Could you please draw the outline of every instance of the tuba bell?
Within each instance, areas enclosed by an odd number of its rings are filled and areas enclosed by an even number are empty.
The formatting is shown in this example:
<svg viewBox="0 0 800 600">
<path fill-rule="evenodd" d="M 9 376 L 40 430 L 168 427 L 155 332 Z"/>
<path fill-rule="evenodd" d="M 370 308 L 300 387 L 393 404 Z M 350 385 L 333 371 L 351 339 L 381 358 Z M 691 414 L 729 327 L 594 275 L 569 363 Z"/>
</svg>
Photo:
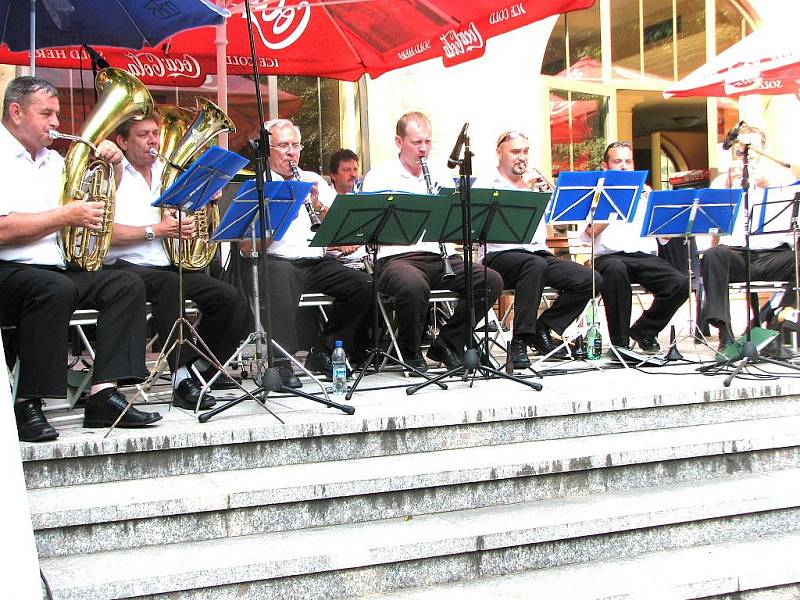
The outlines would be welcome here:
<svg viewBox="0 0 800 600">
<path fill-rule="evenodd" d="M 235 125 L 221 108 L 206 98 L 197 98 L 197 112 L 190 124 L 186 115 L 192 115 L 189 111 L 175 107 L 164 107 L 158 111 L 162 114 L 161 133 L 161 153 L 167 161 L 161 179 L 161 189 L 162 193 L 173 183 L 182 170 L 178 167 L 186 167 L 194 156 L 204 149 L 213 138 L 226 131 L 236 132 Z M 203 209 L 195 213 L 195 237 L 178 244 L 178 239 L 164 238 L 165 249 L 173 265 L 181 264 L 185 270 L 202 270 L 210 263 L 217 251 L 218 243 L 211 240 L 211 235 L 220 223 L 219 207 L 216 202 L 211 202 Z"/>
<path fill-rule="evenodd" d="M 112 166 L 107 161 L 97 158 L 91 159 L 91 152 L 96 151 L 96 145 L 112 133 L 119 124 L 130 118 L 142 118 L 153 113 L 154 103 L 148 90 L 137 78 L 122 70 L 114 68 L 105 68 L 98 73 L 95 83 L 99 96 L 95 107 L 85 123 L 80 135 L 74 136 L 51 132 L 51 139 L 65 138 L 74 141 L 66 155 L 61 202 L 64 205 L 87 194 L 92 200 L 104 203 L 104 215 L 100 230 L 91 230 L 85 227 L 67 226 L 61 230 L 61 241 L 67 263 L 87 271 L 95 271 L 101 268 L 110 246 L 114 220 L 115 196 L 116 185 Z"/>
</svg>

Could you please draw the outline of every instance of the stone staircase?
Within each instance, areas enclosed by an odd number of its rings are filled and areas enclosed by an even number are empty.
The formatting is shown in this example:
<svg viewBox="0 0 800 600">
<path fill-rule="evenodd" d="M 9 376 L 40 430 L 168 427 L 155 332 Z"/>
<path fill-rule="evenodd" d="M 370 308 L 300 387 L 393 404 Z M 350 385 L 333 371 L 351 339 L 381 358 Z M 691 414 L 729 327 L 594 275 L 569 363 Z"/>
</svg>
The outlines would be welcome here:
<svg viewBox="0 0 800 600">
<path fill-rule="evenodd" d="M 281 425 L 265 417 L 241 416 L 200 425 L 192 420 L 172 421 L 146 432 L 129 431 L 107 438 L 77 433 L 47 445 L 23 444 L 22 451 L 41 566 L 57 599 L 154 598 L 339 598 L 352 596 L 414 598 L 579 598 L 800 597 L 800 387 L 791 381 L 743 382 L 729 389 L 698 375 L 694 384 L 671 385 L 670 376 L 649 379 L 637 372 L 612 374 L 614 389 L 601 395 L 583 375 L 548 393 L 528 393 L 501 382 L 480 383 L 470 392 L 433 392 L 418 399 L 389 391 L 367 393 L 353 418 L 318 410 Z"/>
</svg>

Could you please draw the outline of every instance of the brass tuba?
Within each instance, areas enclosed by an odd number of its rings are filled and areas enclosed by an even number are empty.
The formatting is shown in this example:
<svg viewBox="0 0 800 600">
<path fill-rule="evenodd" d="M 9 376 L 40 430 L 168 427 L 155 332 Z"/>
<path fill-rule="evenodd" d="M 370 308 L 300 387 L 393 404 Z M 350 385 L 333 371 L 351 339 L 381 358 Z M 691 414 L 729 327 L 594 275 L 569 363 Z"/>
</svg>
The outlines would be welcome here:
<svg viewBox="0 0 800 600">
<path fill-rule="evenodd" d="M 160 110 L 163 117 L 161 127 L 161 153 L 167 160 L 161 179 L 161 189 L 162 193 L 171 185 L 180 173 L 179 167 L 186 167 L 193 157 L 206 147 L 209 141 L 221 133 L 236 131 L 234 124 L 222 109 L 206 98 L 198 98 L 196 102 L 197 106 L 197 114 L 189 125 L 186 115 L 190 112 L 176 107 L 166 107 Z M 178 243 L 178 239 L 164 238 L 164 245 L 171 262 L 175 265 L 181 264 L 185 270 L 202 270 L 210 263 L 217 251 L 218 243 L 210 239 L 212 232 L 218 227 L 220 220 L 219 208 L 216 202 L 211 202 L 204 209 L 195 213 L 195 238 Z"/>
<path fill-rule="evenodd" d="M 105 68 L 98 73 L 95 84 L 99 97 L 94 109 L 85 123 L 79 136 L 72 136 L 51 132 L 51 139 L 63 138 L 74 140 L 66 156 L 61 199 L 62 206 L 88 194 L 93 201 L 104 202 L 105 208 L 101 230 L 93 230 L 83 227 L 67 226 L 61 232 L 61 239 L 67 263 L 87 271 L 95 271 L 101 268 L 110 246 L 114 220 L 115 196 L 116 185 L 112 166 L 105 160 L 90 157 L 100 142 L 111 134 L 120 123 L 131 118 L 142 118 L 153 113 L 154 103 L 148 90 L 137 78 L 122 70 L 114 68 Z"/>
</svg>

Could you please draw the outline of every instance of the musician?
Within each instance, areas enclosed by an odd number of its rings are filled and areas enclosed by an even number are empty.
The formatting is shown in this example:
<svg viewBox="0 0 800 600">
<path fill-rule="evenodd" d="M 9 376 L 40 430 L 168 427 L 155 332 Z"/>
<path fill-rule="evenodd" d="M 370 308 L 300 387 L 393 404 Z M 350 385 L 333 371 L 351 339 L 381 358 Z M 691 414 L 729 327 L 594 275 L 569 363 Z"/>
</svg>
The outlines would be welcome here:
<svg viewBox="0 0 800 600">
<path fill-rule="evenodd" d="M 337 194 L 342 194 L 353 193 L 360 174 L 359 161 L 358 155 L 351 150 L 343 148 L 332 153 L 329 164 L 329 172 L 332 186 Z"/>
<path fill-rule="evenodd" d="M 331 257 L 325 256 L 323 247 L 310 247 L 309 242 L 313 236 L 309 211 L 301 207 L 282 239 L 268 244 L 269 287 L 271 312 L 272 336 L 288 353 L 293 354 L 300 349 L 295 325 L 299 299 L 304 292 L 320 292 L 335 298 L 334 303 L 320 336 L 306 357 L 305 366 L 309 371 L 332 377 L 331 353 L 336 340 L 341 340 L 346 352 L 355 364 L 366 353 L 366 349 L 355 344 L 354 337 L 359 327 L 368 327 L 372 304 L 372 279 L 367 273 L 346 267 Z M 293 179 L 292 165 L 297 165 L 302 149 L 301 132 L 290 120 L 276 119 L 265 124 L 269 137 L 269 164 L 273 181 Z M 314 211 L 323 219 L 336 194 L 318 173 L 299 169 L 300 180 L 314 183 L 308 199 Z M 283 382 L 288 387 L 298 388 L 303 385 L 294 374 L 289 359 L 275 359 Z M 249 250 L 249 244 L 243 242 L 242 249 L 246 255 Z"/>
<path fill-rule="evenodd" d="M 785 233 L 750 235 L 750 258 L 751 280 L 779 280 L 788 282 L 777 309 L 793 305 L 795 300 L 794 287 L 795 267 L 791 226 L 791 208 L 784 205 L 763 205 L 766 187 L 792 183 L 792 179 L 788 174 L 782 177 L 777 173 L 768 173 L 772 181 L 767 179 L 767 170 L 756 152 L 750 152 L 749 157 L 749 205 L 751 209 L 756 206 L 764 207 L 768 218 L 775 217 L 768 229 L 785 229 Z M 718 245 L 706 250 L 701 260 L 703 283 L 705 294 L 700 316 L 718 330 L 720 351 L 735 341 L 731 325 L 729 293 L 729 283 L 746 281 L 746 259 L 744 205 L 739 210 L 733 234 L 721 238 Z M 733 157 L 728 170 L 720 175 L 711 183 L 711 187 L 740 189 L 742 185 L 742 165 L 743 143 L 747 143 L 756 148 L 763 148 L 766 140 L 764 132 L 756 128 L 744 126 L 739 133 L 740 143 L 735 143 L 731 150 Z M 770 202 L 788 199 L 778 190 L 773 190 L 768 197 Z M 788 208 L 779 214 L 781 208 Z"/>
<path fill-rule="evenodd" d="M 173 265 L 163 243 L 166 238 L 189 240 L 195 233 L 195 216 L 188 215 L 181 218 L 180 229 L 177 217 L 170 211 L 163 211 L 150 205 L 161 193 L 161 178 L 164 162 L 151 154 L 151 150 L 160 150 L 160 125 L 156 116 L 140 120 L 127 120 L 120 124 L 115 133 L 116 144 L 123 150 L 122 178 L 118 189 L 112 245 L 106 260 L 108 268 L 132 273 L 141 279 L 145 285 L 147 301 L 151 303 L 154 326 L 167 351 L 174 340 L 176 332 L 170 337 L 173 326 L 182 314 L 179 305 L 179 282 L 177 266 Z M 217 360 L 224 361 L 230 357 L 246 334 L 245 329 L 248 307 L 244 298 L 233 286 L 198 271 L 184 270 L 183 277 L 185 298 L 193 300 L 203 314 L 196 331 Z M 173 378 L 173 405 L 194 411 L 202 390 L 202 384 L 191 372 L 192 365 L 207 379 L 217 372 L 206 360 L 198 356 L 187 343 L 166 356 Z M 211 408 L 215 403 L 211 395 L 203 395 L 200 410 Z"/>
<path fill-rule="evenodd" d="M 377 284 L 381 292 L 393 296 L 399 324 L 399 345 L 405 361 L 422 372 L 428 367 L 420 349 L 431 289 L 449 289 L 462 296 L 453 314 L 443 326 L 427 351 L 427 357 L 452 369 L 461 365 L 468 334 L 470 320 L 463 297 L 466 287 L 464 263 L 448 244 L 445 251 L 454 272 L 452 280 L 445 283 L 442 278 L 445 268 L 439 243 L 419 243 L 412 246 L 383 246 L 378 255 L 380 272 Z M 398 157 L 371 170 L 364 179 L 362 188 L 364 192 L 391 190 L 424 194 L 429 193 L 419 159 L 427 159 L 431 150 L 431 124 L 427 116 L 419 112 L 408 112 L 397 120 L 395 142 L 398 149 Z M 489 305 L 493 305 L 502 291 L 502 277 L 491 269 L 487 269 L 485 281 L 483 266 L 475 264 L 473 268 L 475 307 L 481 306 L 485 289 Z M 453 182 L 447 173 L 432 172 L 432 183 L 436 186 Z"/>
<path fill-rule="evenodd" d="M 595 268 L 602 276 L 601 294 L 605 307 L 611 343 L 616 347 L 628 348 L 631 338 L 646 354 L 656 354 L 660 349 L 657 336 L 688 297 L 688 277 L 673 267 L 665 260 L 657 256 L 657 240 L 650 237 L 641 237 L 641 232 L 646 210 L 645 194 L 639 202 L 633 222 L 602 223 L 594 224 L 595 244 Z M 626 142 L 613 142 L 605 150 L 601 166 L 602 170 L 634 170 L 633 158 L 631 145 Z M 653 295 L 653 301 L 634 324 L 630 325 L 632 306 L 631 283 L 638 283 Z M 591 230 L 588 226 L 583 238 L 588 241 Z"/>
<path fill-rule="evenodd" d="M 128 405 L 116 386 L 121 381 L 142 381 L 147 375 L 144 362 L 145 334 L 144 285 L 129 273 L 104 271 L 90 272 L 68 268 L 57 237 L 64 226 L 74 226 L 98 230 L 102 222 L 103 203 L 84 198 L 60 206 L 64 158 L 47 147 L 52 143 L 48 133 L 58 128 L 59 101 L 57 89 L 45 80 L 27 76 L 13 79 L 6 88 L 0 132 L 0 174 L 5 189 L 0 199 L 0 320 L 17 327 L 16 351 L 20 359 L 20 378 L 15 410 L 19 438 L 24 441 L 56 440 L 58 433 L 48 422 L 42 411 L 42 399 L 64 398 L 67 391 L 66 366 L 69 319 L 76 308 L 96 308 L 99 312 L 96 334 L 97 344 L 90 393 L 84 414 L 84 427 L 109 427 Z M 159 414 L 130 408 L 117 426 L 142 427 L 162 419 Z M 104 140 L 97 146 L 99 157 L 113 164 L 115 175 L 120 176 L 122 152 L 112 143 Z"/>
<path fill-rule="evenodd" d="M 532 243 L 510 244 L 487 243 L 484 263 L 502 275 L 505 288 L 515 290 L 515 310 L 510 354 L 514 367 L 523 369 L 531 366 L 527 353 L 527 347 L 531 347 L 544 356 L 552 352 L 558 347 L 550 335 L 553 330 L 560 335 L 579 315 L 592 296 L 592 274 L 595 278 L 595 288 L 599 293 L 603 279 L 590 269 L 570 261 L 557 258 L 550 252 L 546 244 L 546 225 L 542 219 L 535 233 Z M 529 142 L 525 133 L 510 131 L 499 135 L 496 148 L 498 166 L 494 175 L 476 180 L 474 187 L 490 189 L 510 189 L 531 190 L 533 175 L 528 169 Z M 559 297 L 537 318 L 542 292 L 547 285 L 559 290 Z M 553 358 L 565 358 L 569 355 L 564 347 L 553 354 Z"/>
</svg>

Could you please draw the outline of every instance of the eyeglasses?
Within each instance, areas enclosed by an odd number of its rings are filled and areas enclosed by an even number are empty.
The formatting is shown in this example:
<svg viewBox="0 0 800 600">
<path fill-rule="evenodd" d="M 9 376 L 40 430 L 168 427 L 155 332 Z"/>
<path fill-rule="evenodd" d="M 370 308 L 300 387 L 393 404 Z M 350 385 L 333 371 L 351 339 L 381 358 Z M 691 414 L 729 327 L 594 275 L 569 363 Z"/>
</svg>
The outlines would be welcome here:
<svg viewBox="0 0 800 600">
<path fill-rule="evenodd" d="M 605 152 L 607 153 L 609 150 L 622 147 L 623 148 L 631 148 L 631 144 L 629 142 L 621 141 L 616 141 L 608 145 Z"/>
<path fill-rule="evenodd" d="M 504 142 L 520 138 L 528 140 L 528 137 L 524 134 L 518 131 L 509 131 L 502 134 L 498 139 L 497 144 L 497 148 L 504 143 Z"/>
<path fill-rule="evenodd" d="M 301 151 L 304 146 L 300 143 L 296 143 L 282 142 L 275 145 L 270 144 L 270 148 L 275 148 L 283 152 L 287 152 L 291 149 L 297 151 Z"/>
</svg>

